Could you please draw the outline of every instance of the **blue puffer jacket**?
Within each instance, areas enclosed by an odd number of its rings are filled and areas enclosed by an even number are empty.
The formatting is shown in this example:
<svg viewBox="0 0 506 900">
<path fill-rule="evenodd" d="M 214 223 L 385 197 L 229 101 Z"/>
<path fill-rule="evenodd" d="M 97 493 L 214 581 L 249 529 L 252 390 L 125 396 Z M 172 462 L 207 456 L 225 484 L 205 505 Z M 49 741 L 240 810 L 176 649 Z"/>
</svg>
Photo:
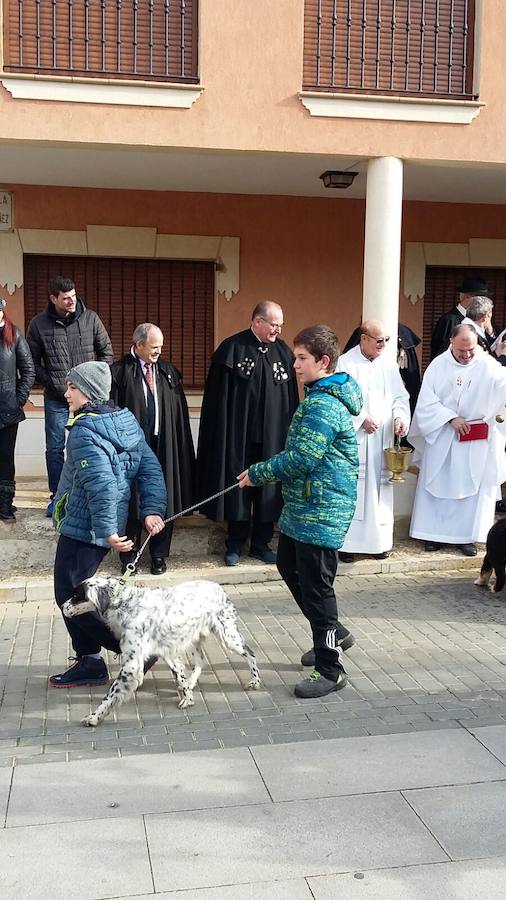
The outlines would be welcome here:
<svg viewBox="0 0 506 900">
<path fill-rule="evenodd" d="M 166 488 L 160 464 L 145 440 L 142 430 L 131 412 L 126 409 L 114 409 L 106 405 L 87 404 L 66 426 L 69 432 L 66 449 L 66 457 L 55 500 L 54 525 L 61 534 L 86 543 L 109 547 L 105 537 L 116 533 L 122 536 L 125 532 L 132 484 L 135 480 L 138 489 L 141 521 L 145 516 L 156 514 L 165 517 L 167 501 Z"/>
<path fill-rule="evenodd" d="M 358 470 L 358 449 L 352 417 L 360 412 L 362 405 L 362 395 L 358 384 L 347 373 L 338 373 L 321 379 L 305 387 L 305 397 L 294 414 L 288 433 L 284 451 L 274 456 L 270 460 L 252 465 L 248 471 L 253 485 L 275 480 L 282 481 L 284 505 L 279 524 L 280 530 L 297 541 L 334 549 L 341 547 L 353 517 L 356 501 Z"/>
</svg>

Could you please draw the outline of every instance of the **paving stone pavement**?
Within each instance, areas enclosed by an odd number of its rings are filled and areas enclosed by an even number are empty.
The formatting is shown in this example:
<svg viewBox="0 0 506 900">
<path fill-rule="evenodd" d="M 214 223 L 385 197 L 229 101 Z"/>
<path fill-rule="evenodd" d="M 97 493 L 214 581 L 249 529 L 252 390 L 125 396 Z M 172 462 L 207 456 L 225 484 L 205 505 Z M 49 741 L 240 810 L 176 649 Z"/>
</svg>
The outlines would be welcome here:
<svg viewBox="0 0 506 900">
<path fill-rule="evenodd" d="M 309 647 L 307 624 L 281 583 L 230 586 L 229 593 L 237 608 L 243 633 L 256 651 L 263 684 L 261 692 L 244 692 L 247 671 L 240 658 L 229 660 L 212 636 L 206 643 L 206 666 L 195 694 L 195 706 L 185 712 L 177 709 L 175 684 L 164 663 L 154 666 L 134 700 L 121 708 L 96 730 L 83 729 L 79 721 L 101 697 L 105 689 L 52 690 L 47 687 L 48 674 L 62 670 L 71 651 L 60 614 L 50 601 L 0 604 L 0 766 L 205 749 L 241 747 L 365 735 L 380 735 L 451 728 L 472 730 L 483 725 L 506 725 L 506 597 L 478 590 L 472 582 L 475 575 L 470 571 L 438 572 L 337 578 L 336 586 L 341 617 L 354 634 L 358 643 L 345 655 L 350 684 L 343 690 L 320 700 L 300 701 L 293 694 L 293 686 L 301 677 L 300 654 Z M 109 655 L 110 672 L 116 673 L 119 663 Z"/>
</svg>

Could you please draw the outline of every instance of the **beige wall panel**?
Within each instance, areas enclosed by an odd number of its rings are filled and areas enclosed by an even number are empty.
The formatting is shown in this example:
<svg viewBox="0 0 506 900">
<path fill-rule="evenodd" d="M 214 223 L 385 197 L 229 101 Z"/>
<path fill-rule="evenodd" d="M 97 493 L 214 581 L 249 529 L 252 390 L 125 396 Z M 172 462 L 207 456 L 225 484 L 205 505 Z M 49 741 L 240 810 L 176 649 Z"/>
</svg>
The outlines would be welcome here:
<svg viewBox="0 0 506 900">
<path fill-rule="evenodd" d="M 471 238 L 469 241 L 469 250 L 470 264 L 474 265 L 498 267 L 506 266 L 506 239 L 475 239 Z"/>
<path fill-rule="evenodd" d="M 102 225 L 87 225 L 87 233 L 88 255 L 92 256 L 145 257 L 154 257 L 156 244 L 156 228 L 142 227 L 126 227 Z"/>
<path fill-rule="evenodd" d="M 221 267 L 217 270 L 216 283 L 217 291 L 222 294 L 229 300 L 239 291 L 240 277 L 239 273 L 240 253 L 240 239 L 237 237 L 223 237 L 220 242 L 219 253 L 219 259 L 221 263 Z"/>
<path fill-rule="evenodd" d="M 36 229 L 18 229 L 23 254 L 24 253 L 70 255 L 87 255 L 86 233 L 82 231 L 69 231 L 38 228 Z"/>
<path fill-rule="evenodd" d="M 431 243 L 423 242 L 426 265 L 464 266 L 469 265 L 469 247 L 467 243 Z"/>
<path fill-rule="evenodd" d="M 409 242 L 405 244 L 404 265 L 404 281 L 403 292 L 405 297 L 415 303 L 424 296 L 425 288 L 425 272 L 426 266 L 423 243 L 419 242 Z"/>
<path fill-rule="evenodd" d="M 174 259 L 191 259 L 214 260 L 218 259 L 221 238 L 218 236 L 209 236 L 158 234 L 156 238 L 156 245 L 155 254 L 157 258 Z"/>
<path fill-rule="evenodd" d="M 0 233 L 0 284 L 7 287 L 9 294 L 13 294 L 17 287 L 21 286 L 23 282 L 23 253 L 18 234 L 15 230 L 14 232 Z"/>
</svg>

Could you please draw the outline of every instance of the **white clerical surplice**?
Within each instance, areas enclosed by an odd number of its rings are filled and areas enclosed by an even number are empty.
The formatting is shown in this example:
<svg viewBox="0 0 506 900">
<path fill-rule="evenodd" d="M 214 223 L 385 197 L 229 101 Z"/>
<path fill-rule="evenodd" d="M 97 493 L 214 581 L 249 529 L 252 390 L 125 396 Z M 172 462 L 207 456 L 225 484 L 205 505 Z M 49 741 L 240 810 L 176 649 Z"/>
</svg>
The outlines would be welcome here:
<svg viewBox="0 0 506 900">
<path fill-rule="evenodd" d="M 359 473 L 357 501 L 354 517 L 342 548 L 343 552 L 352 553 L 378 554 L 391 550 L 393 542 L 393 487 L 389 480 L 392 473 L 385 468 L 384 449 L 394 445 L 394 418 L 401 418 L 407 429 L 410 420 L 409 397 L 401 378 L 395 361 L 384 355 L 370 361 L 358 346 L 339 357 L 337 371 L 348 372 L 358 383 L 362 391 L 364 404 L 360 414 L 353 419 L 357 434 L 359 454 Z M 361 427 L 366 417 L 372 417 L 380 426 L 376 432 L 369 434 Z"/>
<path fill-rule="evenodd" d="M 494 519 L 494 512 L 499 486 L 506 480 L 505 431 L 496 421 L 496 414 L 503 412 L 506 399 L 506 369 L 478 347 L 474 358 L 467 365 L 457 362 L 450 348 L 431 362 L 425 373 L 408 439 L 415 448 L 414 462 L 419 462 L 420 470 L 413 509 L 410 531 L 412 537 L 441 543 L 460 544 L 485 540 Z M 449 421 L 456 417 L 462 417 L 468 422 L 488 424 L 488 438 L 471 441 L 461 441 Z"/>
</svg>

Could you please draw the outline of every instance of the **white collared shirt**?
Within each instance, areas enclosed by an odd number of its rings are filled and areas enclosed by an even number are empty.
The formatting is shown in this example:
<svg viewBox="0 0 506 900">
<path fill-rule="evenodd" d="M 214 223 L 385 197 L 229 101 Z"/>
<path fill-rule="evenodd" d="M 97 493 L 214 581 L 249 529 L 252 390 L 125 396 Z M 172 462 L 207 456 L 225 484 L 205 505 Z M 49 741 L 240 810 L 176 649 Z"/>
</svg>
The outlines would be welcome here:
<svg viewBox="0 0 506 900">
<path fill-rule="evenodd" d="M 464 319 L 461 324 L 464 325 L 469 325 L 473 327 L 479 336 L 486 340 L 486 335 L 485 331 L 482 326 L 481 326 L 475 321 L 470 318 L 466 315 Z"/>
<path fill-rule="evenodd" d="M 156 364 L 151 364 L 151 369 L 153 377 L 153 394 L 155 409 L 154 436 L 159 436 L 159 406 L 157 390 L 157 375 Z M 144 377 L 142 382 L 146 407 L 148 403 L 148 393 L 149 387 L 146 378 L 146 363 L 139 357 L 137 355 L 132 346 L 131 352 L 140 365 Z"/>
</svg>

